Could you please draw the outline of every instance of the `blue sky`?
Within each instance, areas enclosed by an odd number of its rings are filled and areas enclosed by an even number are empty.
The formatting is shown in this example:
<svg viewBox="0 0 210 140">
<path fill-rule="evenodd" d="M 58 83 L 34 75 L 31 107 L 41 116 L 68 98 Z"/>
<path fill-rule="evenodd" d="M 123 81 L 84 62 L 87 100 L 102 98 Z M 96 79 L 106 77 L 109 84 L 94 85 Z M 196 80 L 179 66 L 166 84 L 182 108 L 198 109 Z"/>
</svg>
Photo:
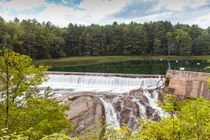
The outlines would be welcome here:
<svg viewBox="0 0 210 140">
<path fill-rule="evenodd" d="M 148 22 L 153 21 L 166 20 L 170 21 L 174 24 L 178 23 L 189 24 L 197 24 L 203 28 L 207 28 L 210 24 L 210 0 L 0 0 L 0 15 L 7 21 L 13 20 L 16 16 L 20 19 L 31 19 L 36 18 L 40 22 L 46 21 L 50 21 L 54 24 L 62 27 L 66 26 L 70 23 L 78 24 L 89 25 L 93 23 L 103 25 L 108 24 L 112 24 L 115 20 L 119 23 L 129 23 L 133 21 L 140 23 Z"/>
</svg>

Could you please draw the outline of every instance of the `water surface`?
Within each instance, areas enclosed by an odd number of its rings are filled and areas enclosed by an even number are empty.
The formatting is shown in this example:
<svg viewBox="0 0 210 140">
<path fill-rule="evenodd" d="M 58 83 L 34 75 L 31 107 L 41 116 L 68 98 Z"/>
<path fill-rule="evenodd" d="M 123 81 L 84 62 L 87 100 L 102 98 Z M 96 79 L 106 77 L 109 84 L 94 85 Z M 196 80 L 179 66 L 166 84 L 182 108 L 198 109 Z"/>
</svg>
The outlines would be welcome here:
<svg viewBox="0 0 210 140">
<path fill-rule="evenodd" d="M 144 74 L 161 74 L 165 75 L 169 67 L 168 60 L 133 60 L 131 61 L 120 62 L 108 63 L 92 64 L 88 65 L 78 66 L 72 66 L 58 67 L 54 67 L 49 70 L 53 71 L 57 71 L 74 72 L 87 72 L 106 73 L 115 73 Z M 170 61 L 170 68 L 173 70 L 179 70 L 181 66 L 182 67 L 183 67 L 188 71 L 206 72 L 210 72 L 210 70 L 204 70 L 204 68 L 210 65 L 207 61 L 201 60 L 188 60 L 190 61 L 184 60 L 179 60 L 178 62 L 176 61 Z"/>
</svg>

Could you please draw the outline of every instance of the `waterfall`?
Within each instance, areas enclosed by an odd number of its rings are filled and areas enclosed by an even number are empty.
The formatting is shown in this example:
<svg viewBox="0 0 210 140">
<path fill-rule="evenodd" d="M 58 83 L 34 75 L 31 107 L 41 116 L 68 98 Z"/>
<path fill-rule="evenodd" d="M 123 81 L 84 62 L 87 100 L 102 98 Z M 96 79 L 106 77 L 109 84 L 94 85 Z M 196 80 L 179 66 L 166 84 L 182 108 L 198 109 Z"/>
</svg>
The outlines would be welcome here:
<svg viewBox="0 0 210 140">
<path fill-rule="evenodd" d="M 93 92 L 122 93 L 128 93 L 132 90 L 141 88 L 144 89 L 154 89 L 159 86 L 163 83 L 163 79 L 159 78 L 127 78 L 123 77 L 107 76 L 95 76 L 77 75 L 72 75 L 52 74 L 48 76 L 50 77 L 49 78 L 48 82 L 44 83 L 40 86 L 40 88 L 44 88 L 48 86 L 50 87 L 59 94 L 58 90 L 62 90 L 63 93 L 65 89 L 67 92 L 71 91 L 71 93 L 80 92 Z"/>
<path fill-rule="evenodd" d="M 134 97 L 133 97 L 131 101 L 132 101 L 138 105 L 140 116 L 138 117 L 145 117 L 146 115 L 146 110 L 144 105 L 140 104 L 138 100 Z"/>
<path fill-rule="evenodd" d="M 93 96 L 97 97 L 100 100 L 104 107 L 106 123 L 111 124 L 114 129 L 119 129 L 123 123 L 124 123 L 134 130 L 135 130 L 138 125 L 138 118 L 142 118 L 146 117 L 150 119 L 155 121 L 167 115 L 162 109 L 157 106 L 158 95 L 159 95 L 158 91 L 164 87 L 165 79 L 157 76 L 152 78 L 148 77 L 123 77 L 111 75 L 99 75 L 101 74 L 93 75 L 90 74 L 86 75 L 78 75 L 74 74 L 70 75 L 58 74 L 49 74 L 49 78 L 48 82 L 43 83 L 40 87 L 41 88 L 51 87 L 56 94 L 56 96 L 62 96 L 67 95 L 73 93 L 79 93 L 83 92 L 84 96 L 86 92 L 92 93 L 96 93 Z"/>
<path fill-rule="evenodd" d="M 104 106 L 106 117 L 106 123 L 110 125 L 115 129 L 120 129 L 120 125 L 119 120 L 117 116 L 117 113 L 116 113 L 114 108 L 110 102 L 108 102 L 110 101 L 103 98 L 104 97 L 99 97 L 99 98 L 102 102 Z"/>
</svg>

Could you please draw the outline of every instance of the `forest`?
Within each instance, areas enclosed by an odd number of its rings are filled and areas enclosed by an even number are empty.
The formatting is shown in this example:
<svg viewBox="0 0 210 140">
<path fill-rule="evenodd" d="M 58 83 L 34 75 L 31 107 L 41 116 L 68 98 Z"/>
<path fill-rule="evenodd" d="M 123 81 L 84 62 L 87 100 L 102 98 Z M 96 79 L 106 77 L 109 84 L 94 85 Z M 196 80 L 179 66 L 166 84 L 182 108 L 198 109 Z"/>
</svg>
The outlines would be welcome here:
<svg viewBox="0 0 210 140">
<path fill-rule="evenodd" d="M 39 23 L 36 19 L 20 20 L 16 17 L 13 21 L 7 22 L 2 18 L 0 18 L 0 50 L 5 46 L 9 47 L 16 52 L 30 56 L 33 59 L 40 59 L 57 58 L 75 56 L 102 56 L 125 55 L 129 56 L 133 55 L 137 56 L 166 55 L 188 56 L 203 55 L 210 55 L 210 27 L 206 29 L 202 29 L 197 25 L 178 24 L 174 25 L 169 21 L 162 21 L 145 23 L 143 24 L 132 22 L 128 24 L 113 22 L 113 25 L 99 25 L 93 24 L 89 26 L 79 25 L 70 23 L 67 27 L 59 27 L 54 25 L 50 22 Z"/>
</svg>

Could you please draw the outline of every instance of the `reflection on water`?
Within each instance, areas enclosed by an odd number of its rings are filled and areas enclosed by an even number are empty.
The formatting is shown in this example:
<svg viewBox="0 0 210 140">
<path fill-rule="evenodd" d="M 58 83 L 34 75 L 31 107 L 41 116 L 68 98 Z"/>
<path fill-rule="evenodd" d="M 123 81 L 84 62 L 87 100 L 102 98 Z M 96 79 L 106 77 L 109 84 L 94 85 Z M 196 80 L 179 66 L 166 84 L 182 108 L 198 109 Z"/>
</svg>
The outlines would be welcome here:
<svg viewBox="0 0 210 140">
<path fill-rule="evenodd" d="M 107 73 L 120 73 L 139 74 L 166 74 L 166 72 L 168 69 L 168 61 L 166 60 L 161 60 L 163 61 L 157 60 L 134 60 L 132 61 L 121 62 L 109 63 L 105 63 L 88 65 L 80 66 L 57 67 L 53 67 L 53 68 L 49 70 L 53 71 L 57 71 L 76 72 L 88 72 Z M 178 70 L 181 68 L 179 67 L 184 67 L 185 70 L 189 71 L 206 72 L 210 72 L 210 70 L 204 70 L 205 67 L 210 65 L 207 61 L 199 60 L 187 61 L 186 63 L 186 60 L 180 60 L 178 61 L 170 61 L 170 68 L 173 70 Z"/>
</svg>

